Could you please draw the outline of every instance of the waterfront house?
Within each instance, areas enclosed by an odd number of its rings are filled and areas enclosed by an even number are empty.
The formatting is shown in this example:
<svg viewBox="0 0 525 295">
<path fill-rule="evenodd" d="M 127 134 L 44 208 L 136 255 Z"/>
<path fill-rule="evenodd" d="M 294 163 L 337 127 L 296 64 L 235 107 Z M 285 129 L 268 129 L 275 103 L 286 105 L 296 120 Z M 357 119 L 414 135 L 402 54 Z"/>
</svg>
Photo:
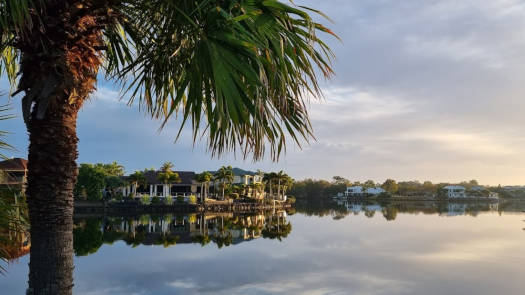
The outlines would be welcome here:
<svg viewBox="0 0 525 295">
<path fill-rule="evenodd" d="M 189 171 L 172 171 L 178 174 L 181 181 L 179 182 L 162 183 L 158 178 L 160 171 L 149 170 L 144 172 L 144 177 L 146 181 L 146 184 L 142 184 L 136 187 L 130 184 L 120 188 L 121 191 L 124 196 L 128 196 L 133 194 L 138 197 L 146 194 L 152 197 L 156 196 L 162 198 L 170 196 L 174 197 L 179 196 L 187 196 L 200 193 L 200 183 L 195 180 L 196 176 L 195 172 Z"/>
<path fill-rule="evenodd" d="M 371 195 L 375 196 L 385 192 L 385 190 L 379 187 L 367 188 L 366 189 L 361 186 L 350 186 L 352 187 L 347 187 L 347 189 L 345 192 L 345 196 L 362 196 Z"/>
<path fill-rule="evenodd" d="M 363 187 L 361 186 L 350 186 L 352 187 L 347 187 L 347 188 L 344 194 L 346 195 L 344 196 L 358 196 L 363 195 Z"/>
<path fill-rule="evenodd" d="M 450 198 L 466 198 L 466 191 L 465 187 L 457 185 L 449 185 L 451 186 L 446 186 L 443 188 L 447 197 Z"/>
<path fill-rule="evenodd" d="M 385 190 L 379 187 L 375 187 L 373 188 L 369 188 L 365 190 L 365 194 L 370 195 L 378 195 L 382 193 L 387 192 Z"/>
<path fill-rule="evenodd" d="M 256 199 L 264 199 L 265 195 L 263 187 L 263 176 L 255 173 L 246 171 L 246 173 L 234 175 L 231 185 L 244 188 L 243 194 L 249 197 Z M 213 193 L 217 196 L 219 195 L 222 189 L 223 180 L 219 179 L 216 179 L 211 182 L 211 186 Z"/>
<path fill-rule="evenodd" d="M 14 158 L 6 160 L 0 162 L 0 186 L 4 187 L 7 186 L 13 187 L 17 187 L 24 190 L 27 183 L 27 165 L 28 161 L 24 159 L 20 158 Z"/>
</svg>

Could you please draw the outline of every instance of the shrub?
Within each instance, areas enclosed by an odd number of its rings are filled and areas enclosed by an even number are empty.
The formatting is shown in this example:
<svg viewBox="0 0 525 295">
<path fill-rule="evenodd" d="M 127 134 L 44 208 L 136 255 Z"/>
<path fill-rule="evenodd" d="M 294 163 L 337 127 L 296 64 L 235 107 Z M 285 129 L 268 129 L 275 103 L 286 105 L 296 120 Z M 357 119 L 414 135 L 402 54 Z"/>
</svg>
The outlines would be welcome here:
<svg viewBox="0 0 525 295">
<path fill-rule="evenodd" d="M 146 205 L 150 204 L 151 200 L 149 195 L 146 194 L 142 196 L 141 199 L 141 203 L 145 205 Z"/>
<path fill-rule="evenodd" d="M 233 193 L 230 195 L 232 199 L 237 200 L 235 199 L 239 199 L 239 194 L 237 193 Z"/>
<path fill-rule="evenodd" d="M 121 193 L 120 191 L 116 193 L 114 199 L 118 201 L 121 201 L 124 197 L 122 193 L 122 191 Z"/>
<path fill-rule="evenodd" d="M 177 196 L 177 202 L 180 203 L 184 203 L 184 201 L 185 201 L 183 196 Z"/>
<path fill-rule="evenodd" d="M 196 195 L 190 195 L 189 198 L 189 203 L 191 204 L 195 204 L 197 203 L 197 199 Z"/>
<path fill-rule="evenodd" d="M 289 198 L 288 196 L 286 202 L 290 204 L 294 204 L 296 202 L 296 198 L 291 196 Z"/>
<path fill-rule="evenodd" d="M 172 205 L 173 203 L 173 197 L 171 196 L 167 196 L 164 201 L 165 204 L 168 205 Z"/>
<path fill-rule="evenodd" d="M 159 197 L 158 196 L 154 196 L 151 200 L 151 203 L 154 204 L 159 204 L 161 201 Z"/>
<path fill-rule="evenodd" d="M 383 192 L 379 194 L 378 197 L 379 198 L 391 198 L 392 195 L 388 192 Z"/>
</svg>

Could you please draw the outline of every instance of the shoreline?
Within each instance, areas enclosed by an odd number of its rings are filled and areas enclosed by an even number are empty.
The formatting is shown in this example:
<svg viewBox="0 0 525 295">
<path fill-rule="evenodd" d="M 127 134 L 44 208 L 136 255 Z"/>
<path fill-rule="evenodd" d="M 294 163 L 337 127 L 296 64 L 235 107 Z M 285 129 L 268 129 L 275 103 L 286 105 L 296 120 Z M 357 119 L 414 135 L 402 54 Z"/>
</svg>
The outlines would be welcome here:
<svg viewBox="0 0 525 295">
<path fill-rule="evenodd" d="M 267 211 L 278 209 L 287 209 L 292 208 L 292 204 L 287 203 L 265 204 L 238 202 L 222 202 L 202 204 L 183 204 L 175 203 L 171 205 L 161 204 L 154 204 L 146 205 L 134 202 L 124 203 L 93 202 L 87 201 L 75 201 L 74 210 L 74 214 L 97 213 L 126 214 L 161 213 L 224 213 L 245 213 Z"/>
</svg>

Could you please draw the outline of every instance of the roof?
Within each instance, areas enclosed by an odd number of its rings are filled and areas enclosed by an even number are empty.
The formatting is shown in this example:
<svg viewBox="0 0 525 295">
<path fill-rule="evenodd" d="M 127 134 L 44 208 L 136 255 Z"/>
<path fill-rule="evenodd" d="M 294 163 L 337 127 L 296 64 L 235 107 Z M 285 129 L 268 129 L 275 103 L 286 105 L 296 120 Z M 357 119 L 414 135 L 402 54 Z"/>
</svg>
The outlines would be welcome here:
<svg viewBox="0 0 525 295">
<path fill-rule="evenodd" d="M 187 185 L 193 184 L 193 180 L 194 181 L 196 176 L 195 172 L 189 171 L 172 171 L 178 174 L 182 182 L 178 183 L 172 183 L 175 184 L 189 184 Z M 145 177 L 148 184 L 158 184 L 162 183 L 158 180 L 158 174 L 161 172 L 157 171 L 149 170 L 144 173 L 144 177 Z"/>
<path fill-rule="evenodd" d="M 27 169 L 27 165 L 28 161 L 26 159 L 18 158 L 14 158 L 9 160 L 1 161 L 0 164 L 0 170 L 7 171 L 26 171 Z"/>
</svg>

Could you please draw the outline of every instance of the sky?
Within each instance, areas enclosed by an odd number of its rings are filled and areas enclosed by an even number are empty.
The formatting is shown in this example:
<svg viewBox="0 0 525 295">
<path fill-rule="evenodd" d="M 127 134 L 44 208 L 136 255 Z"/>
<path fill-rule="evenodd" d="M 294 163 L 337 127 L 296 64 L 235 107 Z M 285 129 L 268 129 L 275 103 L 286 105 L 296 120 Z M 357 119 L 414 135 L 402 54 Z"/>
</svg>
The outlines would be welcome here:
<svg viewBox="0 0 525 295">
<path fill-rule="evenodd" d="M 173 161 L 177 170 L 213 170 L 222 165 L 231 165 L 246 169 L 283 170 L 296 179 L 309 178 L 329 179 L 336 174 L 354 181 L 396 179 L 441 182 L 454 182 L 475 179 L 484 184 L 525 184 L 525 158 L 521 155 L 525 148 L 525 45 L 525 1 L 511 0 L 403 0 L 370 0 L 364 1 L 342 0 L 317 1 L 295 0 L 296 4 L 309 6 L 325 12 L 334 22 L 318 19 L 339 35 L 342 41 L 324 37 L 337 56 L 334 62 L 335 78 L 321 83 L 325 98 L 321 101 L 311 101 L 309 105 L 311 119 L 317 141 L 301 149 L 291 144 L 278 164 L 267 160 L 256 163 L 231 154 L 219 159 L 212 159 L 205 149 L 205 141 L 198 142 L 194 146 L 187 132 L 175 143 L 178 121 L 159 132 L 160 122 L 152 120 L 137 109 L 119 100 L 119 87 L 110 81 L 99 81 L 97 91 L 80 112 L 78 124 L 79 163 L 117 161 L 126 167 L 127 172 L 160 166 L 164 161 Z M 27 134 L 21 118 L 20 97 L 14 97 L 12 112 L 19 117 L 1 124 L 11 133 L 7 139 L 19 150 L 7 154 L 26 158 Z M 7 90 L 6 81 L 2 80 L 0 87 Z"/>
</svg>

